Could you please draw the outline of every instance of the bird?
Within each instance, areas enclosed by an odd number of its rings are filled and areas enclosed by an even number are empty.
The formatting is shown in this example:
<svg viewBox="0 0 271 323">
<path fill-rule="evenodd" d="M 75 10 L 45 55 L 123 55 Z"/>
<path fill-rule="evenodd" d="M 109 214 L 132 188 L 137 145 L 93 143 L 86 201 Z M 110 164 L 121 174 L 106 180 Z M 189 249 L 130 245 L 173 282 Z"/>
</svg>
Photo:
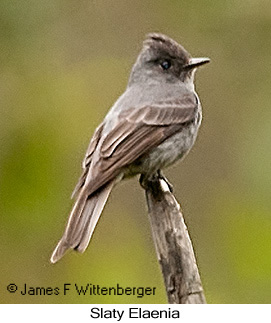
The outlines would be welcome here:
<svg viewBox="0 0 271 323">
<path fill-rule="evenodd" d="M 106 202 L 113 187 L 122 180 L 139 175 L 142 186 L 155 177 L 163 177 L 161 170 L 184 158 L 192 147 L 195 141 L 202 118 L 202 110 L 200 101 L 194 87 L 194 76 L 197 68 L 209 62 L 209 58 L 194 58 L 186 51 L 184 47 L 170 37 L 160 33 L 149 33 L 143 42 L 143 46 L 132 68 L 126 89 L 109 110 L 103 121 L 95 131 L 86 152 L 82 166 L 82 174 L 71 196 L 76 199 L 63 234 L 50 259 L 53 264 L 62 258 L 68 249 L 73 249 L 81 253 L 86 250 Z"/>
</svg>

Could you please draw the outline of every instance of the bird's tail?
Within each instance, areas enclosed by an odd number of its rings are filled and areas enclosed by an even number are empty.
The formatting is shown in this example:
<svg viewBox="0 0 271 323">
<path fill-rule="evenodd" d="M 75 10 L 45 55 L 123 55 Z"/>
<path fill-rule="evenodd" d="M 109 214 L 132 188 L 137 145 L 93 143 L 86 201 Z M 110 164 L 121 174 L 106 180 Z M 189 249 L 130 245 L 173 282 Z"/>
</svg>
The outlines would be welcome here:
<svg viewBox="0 0 271 323">
<path fill-rule="evenodd" d="M 88 245 L 96 225 L 98 221 L 105 204 L 114 185 L 115 180 L 113 180 L 89 196 L 86 196 L 83 191 L 79 196 L 70 215 L 68 223 L 65 231 L 63 236 L 57 245 L 51 257 L 51 262 L 54 263 L 61 259 L 67 250 L 71 248 L 76 250 L 80 252 L 84 252 Z"/>
</svg>

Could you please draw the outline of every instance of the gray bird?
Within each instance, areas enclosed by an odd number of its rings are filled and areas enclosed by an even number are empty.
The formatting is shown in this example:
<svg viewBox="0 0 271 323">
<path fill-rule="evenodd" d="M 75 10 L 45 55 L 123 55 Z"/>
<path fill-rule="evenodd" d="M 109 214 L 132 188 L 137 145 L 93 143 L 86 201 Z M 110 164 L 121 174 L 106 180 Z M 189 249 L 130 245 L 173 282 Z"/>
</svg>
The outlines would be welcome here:
<svg viewBox="0 0 271 323">
<path fill-rule="evenodd" d="M 132 69 L 127 88 L 112 107 L 101 124 L 97 128 L 91 140 L 83 162 L 83 172 L 75 189 L 72 196 L 76 199 L 63 235 L 52 255 L 51 262 L 56 263 L 69 248 L 84 252 L 88 245 L 98 220 L 109 195 L 114 185 L 122 179 L 141 174 L 141 181 L 142 185 L 154 176 L 162 176 L 160 170 L 183 158 L 194 144 L 202 117 L 200 101 L 194 89 L 194 74 L 197 67 L 209 62 L 209 58 L 191 58 L 190 54 L 179 44 L 163 34 L 153 33 L 146 36 L 142 49 Z"/>
</svg>

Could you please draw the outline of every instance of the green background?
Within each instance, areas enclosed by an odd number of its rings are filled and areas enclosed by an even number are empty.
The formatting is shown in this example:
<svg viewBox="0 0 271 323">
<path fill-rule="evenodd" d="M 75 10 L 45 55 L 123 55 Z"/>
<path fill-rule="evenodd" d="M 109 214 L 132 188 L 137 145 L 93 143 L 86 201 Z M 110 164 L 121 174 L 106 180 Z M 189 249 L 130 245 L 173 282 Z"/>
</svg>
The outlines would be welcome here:
<svg viewBox="0 0 271 323">
<path fill-rule="evenodd" d="M 76 0 L 32 0 L 24 1 L 0 0 L 0 148 L 0 303 L 166 303 L 166 297 L 151 235 L 144 194 L 135 178 L 117 186 L 110 197 L 89 247 L 83 255 L 71 252 L 55 265 L 50 264 L 49 258 L 63 231 L 72 203 L 70 195 L 81 172 L 81 161 L 93 132 L 110 107 L 125 88 L 131 67 L 140 49 L 146 33 L 156 31 L 167 34 L 183 44 L 193 56 L 209 56 L 213 62 L 197 72 L 196 87 L 202 102 L 204 113 L 203 123 L 195 147 L 184 161 L 165 172 L 174 185 L 176 197 L 181 203 L 194 246 L 208 303 L 271 303 L 271 201 L 270 197 L 271 173 L 271 128 L 270 87 L 271 69 L 270 56 L 271 0 L 189 0 L 185 1 L 107 0 L 80 1 Z M 110 287 L 118 283 L 123 286 L 148 286 L 157 288 L 157 295 L 140 298 L 129 296 L 78 296 L 74 291 L 67 295 L 23 296 L 18 292 L 11 294 L 5 288 L 10 283 L 16 283 L 20 290 L 25 282 L 28 286 L 61 287 L 66 283 L 85 285 L 89 283 Z"/>
</svg>

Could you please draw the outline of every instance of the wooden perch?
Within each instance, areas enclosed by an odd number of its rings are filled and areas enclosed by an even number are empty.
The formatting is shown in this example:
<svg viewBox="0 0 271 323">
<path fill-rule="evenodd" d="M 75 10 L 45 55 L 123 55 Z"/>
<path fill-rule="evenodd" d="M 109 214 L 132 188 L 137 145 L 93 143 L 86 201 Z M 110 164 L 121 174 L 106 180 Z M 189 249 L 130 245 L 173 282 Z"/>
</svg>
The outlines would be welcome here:
<svg viewBox="0 0 271 323">
<path fill-rule="evenodd" d="M 180 210 L 180 206 L 171 192 L 170 192 L 168 183 L 165 179 L 155 178 L 154 180 L 144 183 L 153 237 L 156 249 L 157 256 L 161 267 L 167 294 L 169 304 L 202 304 L 206 303 L 203 289 L 192 245 L 183 216 Z"/>
</svg>

